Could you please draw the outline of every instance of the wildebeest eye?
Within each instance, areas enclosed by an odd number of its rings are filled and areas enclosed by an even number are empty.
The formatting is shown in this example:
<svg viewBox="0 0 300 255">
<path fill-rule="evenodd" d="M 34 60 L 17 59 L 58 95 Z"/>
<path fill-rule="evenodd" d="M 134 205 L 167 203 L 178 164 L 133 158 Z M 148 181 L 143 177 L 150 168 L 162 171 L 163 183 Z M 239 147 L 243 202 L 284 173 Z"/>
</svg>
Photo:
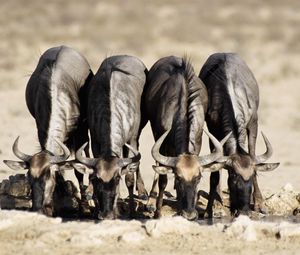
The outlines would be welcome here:
<svg viewBox="0 0 300 255">
<path fill-rule="evenodd" d="M 120 181 L 121 177 L 120 175 L 116 175 L 115 177 L 115 181 L 118 182 Z"/>
</svg>

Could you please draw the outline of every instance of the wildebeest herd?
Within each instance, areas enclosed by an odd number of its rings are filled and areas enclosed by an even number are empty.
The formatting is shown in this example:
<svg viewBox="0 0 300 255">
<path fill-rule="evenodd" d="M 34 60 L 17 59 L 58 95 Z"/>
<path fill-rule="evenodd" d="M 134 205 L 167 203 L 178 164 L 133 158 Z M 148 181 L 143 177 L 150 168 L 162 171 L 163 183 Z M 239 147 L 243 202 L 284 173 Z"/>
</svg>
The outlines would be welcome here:
<svg viewBox="0 0 300 255">
<path fill-rule="evenodd" d="M 258 85 L 251 71 L 245 63 L 236 53 L 217 53 L 210 56 L 202 68 L 198 77 L 188 59 L 172 56 L 159 59 L 148 71 L 145 65 L 136 57 L 123 55 L 109 57 L 104 60 L 96 74 L 92 72 L 87 60 L 75 50 L 65 46 L 49 48 L 41 57 L 35 70 L 29 79 L 26 90 L 26 100 L 27 106 L 36 123 L 38 138 L 41 150 L 33 155 L 28 155 L 20 151 L 18 144 L 19 136 L 13 144 L 13 152 L 21 161 L 3 160 L 9 167 L 16 170 L 26 169 L 32 192 L 32 210 L 41 212 L 49 216 L 55 215 L 53 202 L 57 176 L 63 171 L 74 171 L 78 180 L 77 197 L 85 204 L 83 176 L 88 175 L 93 199 L 96 205 L 95 214 L 98 219 L 113 219 L 119 216 L 117 205 L 120 177 L 124 175 L 129 194 L 129 210 L 132 218 L 134 214 L 134 189 L 135 185 L 141 199 L 148 200 L 147 209 L 155 211 L 155 217 L 160 218 L 164 191 L 167 184 L 167 174 L 172 172 L 175 176 L 174 188 L 176 192 L 179 214 L 190 220 L 198 219 L 196 204 L 198 187 L 202 174 L 206 171 L 211 173 L 208 203 L 206 210 L 208 217 L 212 217 L 214 200 L 222 201 L 219 185 L 221 168 L 228 170 L 228 185 L 230 197 L 230 208 L 232 215 L 249 212 L 251 198 L 253 194 L 254 210 L 264 212 L 263 199 L 257 183 L 256 171 L 269 171 L 278 167 L 279 163 L 264 163 L 272 154 L 272 147 L 266 136 L 262 134 L 267 149 L 263 155 L 256 155 L 255 150 L 256 145 L 259 96 Z M 144 185 L 139 166 L 141 156 L 139 152 L 139 138 L 142 130 L 149 120 L 155 141 L 152 150 L 152 155 L 157 164 L 153 166 L 155 175 L 149 197 Z M 211 153 L 199 156 L 201 149 L 203 131 L 209 136 Z M 206 120 L 209 132 L 203 129 Z M 89 139 L 91 143 L 92 157 L 89 152 Z M 75 158 L 69 160 L 70 154 L 75 154 Z"/>
</svg>

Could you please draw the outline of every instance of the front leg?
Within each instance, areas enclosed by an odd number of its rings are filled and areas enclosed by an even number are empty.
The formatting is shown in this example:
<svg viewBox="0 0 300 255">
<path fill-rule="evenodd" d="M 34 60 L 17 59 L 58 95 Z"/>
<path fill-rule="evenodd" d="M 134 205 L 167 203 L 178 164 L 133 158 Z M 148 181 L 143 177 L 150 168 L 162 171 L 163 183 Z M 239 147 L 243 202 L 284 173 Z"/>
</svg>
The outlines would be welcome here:
<svg viewBox="0 0 300 255">
<path fill-rule="evenodd" d="M 254 117 L 252 121 L 249 124 L 247 128 L 248 134 L 248 148 L 250 156 L 254 159 L 255 157 L 256 143 L 258 127 L 257 121 L 257 117 Z M 257 178 L 257 174 L 255 172 L 253 179 L 253 189 L 254 187 L 253 196 L 254 206 L 254 210 L 258 212 L 266 213 L 266 209 L 263 204 L 263 198 L 260 190 L 258 184 Z"/>
<path fill-rule="evenodd" d="M 150 190 L 150 194 L 147 205 L 147 210 L 151 212 L 155 211 L 156 209 L 156 203 L 158 191 L 158 182 L 159 174 L 155 172 L 151 191 Z"/>
<path fill-rule="evenodd" d="M 160 218 L 161 216 L 161 210 L 163 202 L 163 197 L 164 191 L 167 185 L 168 179 L 167 180 L 167 175 L 159 175 L 158 185 L 159 187 L 159 192 L 156 204 L 156 211 L 154 217 L 156 218 Z"/>
<path fill-rule="evenodd" d="M 264 200 L 258 185 L 257 176 L 256 172 L 253 178 L 253 183 L 254 189 L 253 193 L 254 209 L 257 213 L 258 212 L 265 214 L 267 213 L 267 210 L 265 206 L 264 205 Z"/>
<path fill-rule="evenodd" d="M 147 202 L 148 196 L 147 192 L 145 188 L 145 187 L 140 171 L 140 167 L 138 167 L 136 171 L 136 188 L 138 192 L 138 197 L 143 200 L 146 200 Z"/>
<path fill-rule="evenodd" d="M 135 213 L 134 204 L 134 173 L 127 173 L 125 177 L 125 182 L 128 189 L 129 195 L 129 213 L 130 217 L 134 217 L 134 211 Z"/>
<path fill-rule="evenodd" d="M 213 216 L 213 205 L 215 200 L 218 196 L 218 188 L 220 181 L 220 171 L 215 172 L 211 173 L 210 178 L 210 189 L 209 193 L 208 202 L 206 210 L 206 213 L 208 218 L 212 218 Z M 219 195 L 220 197 L 220 194 Z M 221 202 L 222 204 L 222 201 Z"/>
</svg>

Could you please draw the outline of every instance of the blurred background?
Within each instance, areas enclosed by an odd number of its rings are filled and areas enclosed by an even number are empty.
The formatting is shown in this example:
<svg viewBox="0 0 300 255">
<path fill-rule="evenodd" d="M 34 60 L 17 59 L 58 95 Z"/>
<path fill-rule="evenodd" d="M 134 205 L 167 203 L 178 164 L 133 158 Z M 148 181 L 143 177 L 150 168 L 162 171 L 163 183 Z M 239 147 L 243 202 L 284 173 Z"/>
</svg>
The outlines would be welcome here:
<svg viewBox="0 0 300 255">
<path fill-rule="evenodd" d="M 257 79 L 260 89 L 259 130 L 263 130 L 273 145 L 274 153 L 269 162 L 281 162 L 281 166 L 273 172 L 261 174 L 259 179 L 262 189 L 277 190 L 289 181 L 296 189 L 300 189 L 300 87 L 300 0 L 267 0 L 263 1 L 255 0 L 235 1 L 231 0 L 215 1 L 217 0 L 204 1 L 154 0 L 150 1 L 138 0 L 101 1 L 91 0 L 82 1 L 60 0 L 49 1 L 27 0 L 14 0 L 6 1 L 0 0 L 0 105 L 1 128 L 0 143 L 0 180 L 13 173 L 2 163 L 2 159 L 16 159 L 11 150 L 12 143 L 17 136 L 21 135 L 20 148 L 28 153 L 32 153 L 38 150 L 35 123 L 27 109 L 24 96 L 26 84 L 37 63 L 40 56 L 48 48 L 64 44 L 76 49 L 86 57 L 95 73 L 105 57 L 118 54 L 127 54 L 139 57 L 149 69 L 158 58 L 170 55 L 182 56 L 186 54 L 190 57 L 197 75 L 209 55 L 216 52 L 236 52 L 245 60 Z M 152 181 L 153 171 L 151 166 L 154 162 L 151 157 L 150 152 L 153 142 L 151 131 L 148 124 L 140 139 L 142 158 L 142 172 L 149 190 Z M 261 136 L 258 136 L 257 153 L 263 153 L 265 149 Z M 201 154 L 208 153 L 207 139 L 205 138 Z M 202 184 L 206 189 L 209 177 L 206 173 Z M 168 188 L 172 190 L 172 180 Z"/>
</svg>

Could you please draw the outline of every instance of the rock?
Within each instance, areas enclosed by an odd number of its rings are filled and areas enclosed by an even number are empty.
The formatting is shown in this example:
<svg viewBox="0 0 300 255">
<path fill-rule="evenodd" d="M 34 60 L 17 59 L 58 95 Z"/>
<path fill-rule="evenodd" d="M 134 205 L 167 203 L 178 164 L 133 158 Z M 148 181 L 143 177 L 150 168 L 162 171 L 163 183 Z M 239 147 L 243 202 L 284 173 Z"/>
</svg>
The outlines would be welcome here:
<svg viewBox="0 0 300 255">
<path fill-rule="evenodd" d="M 17 178 L 10 180 L 10 185 L 7 194 L 16 197 L 26 197 L 30 195 L 31 189 L 28 181 L 27 178 Z"/>
<path fill-rule="evenodd" d="M 194 222 L 191 222 L 179 216 L 175 217 L 169 217 L 163 218 L 159 220 L 150 220 L 145 223 L 145 227 L 147 234 L 153 237 L 158 237 L 164 234 L 170 234 L 168 233 L 177 234 L 182 234 L 189 233 L 187 232 L 193 233 L 194 230 L 198 229 L 198 224 Z"/>
<path fill-rule="evenodd" d="M 1 195 L 0 200 L 1 209 L 30 209 L 32 206 L 32 202 L 30 199 L 26 198 L 19 198 L 13 197 L 9 195 Z"/>
<path fill-rule="evenodd" d="M 300 192 L 296 197 L 297 200 L 300 204 Z"/>
<path fill-rule="evenodd" d="M 284 190 L 282 191 L 289 192 L 293 192 L 294 190 L 292 184 L 288 183 L 280 189 Z"/>
<path fill-rule="evenodd" d="M 0 187 L 0 195 L 4 194 L 8 194 L 9 188 L 10 183 L 9 180 L 5 179 L 1 182 Z"/>
<path fill-rule="evenodd" d="M 257 240 L 257 237 L 254 225 L 254 223 L 248 216 L 240 215 L 239 217 L 234 220 L 234 222 L 229 225 L 225 225 L 224 230 L 225 233 L 232 237 L 233 237 L 247 241 L 253 241 Z"/>
<path fill-rule="evenodd" d="M 291 237 L 295 237 L 300 236 L 300 225 L 293 224 L 286 222 L 282 222 L 278 227 L 278 231 L 277 236 L 281 238 Z"/>
<path fill-rule="evenodd" d="M 293 211 L 297 208 L 299 207 L 299 202 L 297 196 L 298 196 L 297 192 L 295 192 L 291 184 L 286 184 L 279 192 L 272 195 L 265 200 L 265 204 L 270 214 L 277 215 L 292 215 Z"/>
</svg>

